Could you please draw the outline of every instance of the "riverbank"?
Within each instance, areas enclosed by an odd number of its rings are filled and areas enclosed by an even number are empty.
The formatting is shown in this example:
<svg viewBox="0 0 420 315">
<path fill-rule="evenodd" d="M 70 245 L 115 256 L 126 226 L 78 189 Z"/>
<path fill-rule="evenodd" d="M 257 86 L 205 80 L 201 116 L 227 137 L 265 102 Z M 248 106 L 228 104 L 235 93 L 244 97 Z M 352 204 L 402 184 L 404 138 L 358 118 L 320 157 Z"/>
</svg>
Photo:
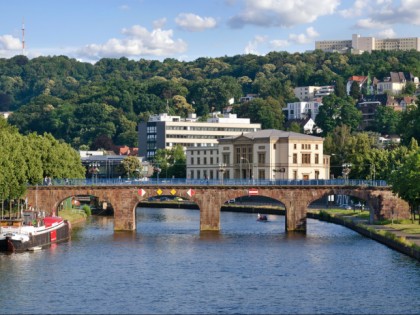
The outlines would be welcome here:
<svg viewBox="0 0 420 315">
<path fill-rule="evenodd" d="M 335 213 L 322 210 L 313 210 L 308 212 L 308 217 L 345 226 L 363 235 L 381 243 L 391 248 L 418 260 L 420 261 L 420 234 L 419 229 L 412 229 L 415 230 L 411 233 L 404 232 L 398 224 L 387 225 L 371 224 L 368 223 L 368 219 L 363 215 L 357 215 L 357 213 L 347 213 L 343 212 Z"/>
<path fill-rule="evenodd" d="M 72 227 L 76 227 L 85 223 L 87 218 L 87 214 L 84 211 L 75 209 L 64 209 L 66 210 L 62 210 L 59 212 L 59 216 L 63 218 L 65 220 L 69 221 Z"/>
</svg>

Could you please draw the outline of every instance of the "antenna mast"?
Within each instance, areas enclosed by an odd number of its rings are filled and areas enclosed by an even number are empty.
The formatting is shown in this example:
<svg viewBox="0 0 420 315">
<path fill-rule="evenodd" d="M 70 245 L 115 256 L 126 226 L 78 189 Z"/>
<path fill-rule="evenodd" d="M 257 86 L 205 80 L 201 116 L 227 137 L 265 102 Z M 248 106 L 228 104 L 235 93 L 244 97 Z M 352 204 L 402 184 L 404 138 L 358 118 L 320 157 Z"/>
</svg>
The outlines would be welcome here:
<svg viewBox="0 0 420 315">
<path fill-rule="evenodd" d="M 25 55 L 25 30 L 24 17 L 22 20 L 22 55 Z"/>
</svg>

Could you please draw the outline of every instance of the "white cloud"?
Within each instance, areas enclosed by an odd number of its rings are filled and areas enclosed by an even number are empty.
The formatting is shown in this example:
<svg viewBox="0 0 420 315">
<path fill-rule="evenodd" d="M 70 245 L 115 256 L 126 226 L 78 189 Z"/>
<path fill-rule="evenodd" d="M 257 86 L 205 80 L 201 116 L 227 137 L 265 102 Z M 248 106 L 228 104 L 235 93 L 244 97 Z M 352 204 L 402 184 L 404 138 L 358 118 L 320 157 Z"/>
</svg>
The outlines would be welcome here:
<svg viewBox="0 0 420 315">
<path fill-rule="evenodd" d="M 160 18 L 162 19 L 155 20 L 153 23 L 153 28 L 156 29 L 162 29 L 165 25 L 167 21 L 167 19 L 165 18 Z"/>
<path fill-rule="evenodd" d="M 379 10 L 375 11 L 371 16 L 372 20 L 382 23 L 389 24 L 409 24 L 420 25 L 420 1 L 416 0 L 400 0 L 398 4 L 396 2 L 394 6 L 392 1 L 384 1 L 381 6 Z"/>
<path fill-rule="evenodd" d="M 13 35 L 9 35 L 5 34 L 7 35 L 0 35 L 0 49 L 3 50 L 17 50 L 22 49 L 22 44 L 20 39 L 12 36 Z"/>
<path fill-rule="evenodd" d="M 217 24 L 215 19 L 211 17 L 201 17 L 197 15 L 190 13 L 181 13 L 176 17 L 175 21 L 178 26 L 183 29 L 188 31 L 195 32 L 201 31 L 212 28 L 216 27 Z"/>
<path fill-rule="evenodd" d="M 286 47 L 290 45 L 290 42 L 287 40 L 272 40 L 271 39 L 270 44 L 273 49 L 281 49 Z"/>
<path fill-rule="evenodd" d="M 356 28 L 367 29 L 379 29 L 388 27 L 388 24 L 373 20 L 371 18 L 367 18 L 365 19 L 361 19 L 357 22 L 355 26 Z"/>
<path fill-rule="evenodd" d="M 288 27 L 303 23 L 311 23 L 321 16 L 326 15 L 333 14 L 340 2 L 339 0 L 325 0 L 321 1 L 307 0 L 257 0 L 245 0 L 245 7 L 239 14 L 231 18 L 229 22 L 230 26 L 236 28 L 240 28 L 248 24 L 270 27 L 271 26 L 277 26 Z"/>
<path fill-rule="evenodd" d="M 306 29 L 306 33 L 305 34 L 301 33 L 302 34 L 290 34 L 289 37 L 290 41 L 294 42 L 298 44 L 305 44 L 312 43 L 314 39 L 315 38 L 319 36 L 319 33 L 315 31 L 316 30 L 312 27 L 310 27 Z"/>
<path fill-rule="evenodd" d="M 253 40 L 249 41 L 247 45 L 244 50 L 245 54 L 253 54 L 257 55 L 261 54 L 257 51 L 258 45 L 267 41 L 267 37 L 262 35 L 256 35 Z"/>
<path fill-rule="evenodd" d="M 344 10 L 339 11 L 340 15 L 341 15 L 346 18 L 354 18 L 354 17 L 362 15 L 364 12 L 365 7 L 366 9 L 367 4 L 366 0 L 356 0 L 351 8 Z M 382 1 L 384 0 L 379 0 Z"/>
<path fill-rule="evenodd" d="M 120 10 L 126 11 L 130 9 L 131 8 L 127 5 L 122 5 L 118 8 L 120 8 Z"/>
<path fill-rule="evenodd" d="M 79 51 L 79 55 L 88 57 L 89 58 L 116 57 L 127 56 L 125 57 L 136 56 L 160 56 L 171 55 L 185 52 L 187 48 L 187 44 L 182 39 L 174 40 L 173 37 L 173 31 L 169 30 L 155 29 L 150 32 L 145 28 L 139 25 L 135 25 L 130 28 L 122 30 L 122 34 L 126 36 L 126 37 L 122 39 L 112 38 L 102 44 L 89 44 Z"/>
<path fill-rule="evenodd" d="M 379 32 L 377 37 L 382 38 L 395 38 L 396 36 L 396 34 L 394 30 L 392 29 L 386 29 L 384 30 L 380 32 Z"/>
</svg>

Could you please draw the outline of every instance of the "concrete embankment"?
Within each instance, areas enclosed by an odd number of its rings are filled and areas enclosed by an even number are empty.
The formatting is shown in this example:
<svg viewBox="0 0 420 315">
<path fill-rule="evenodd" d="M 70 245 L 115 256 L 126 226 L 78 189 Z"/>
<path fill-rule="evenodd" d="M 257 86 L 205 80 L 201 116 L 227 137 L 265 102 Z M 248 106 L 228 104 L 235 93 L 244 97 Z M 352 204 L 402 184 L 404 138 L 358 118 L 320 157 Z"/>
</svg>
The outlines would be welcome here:
<svg viewBox="0 0 420 315">
<path fill-rule="evenodd" d="M 414 246 L 404 243 L 404 237 L 398 236 L 391 231 L 387 231 L 386 235 L 380 234 L 380 230 L 373 227 L 370 227 L 362 223 L 353 221 L 352 219 L 344 218 L 333 216 L 328 215 L 324 216 L 317 213 L 308 212 L 308 217 L 316 219 L 323 221 L 329 222 L 347 227 L 355 231 L 364 236 L 368 237 L 402 253 L 407 255 L 420 261 L 420 250 Z"/>
</svg>

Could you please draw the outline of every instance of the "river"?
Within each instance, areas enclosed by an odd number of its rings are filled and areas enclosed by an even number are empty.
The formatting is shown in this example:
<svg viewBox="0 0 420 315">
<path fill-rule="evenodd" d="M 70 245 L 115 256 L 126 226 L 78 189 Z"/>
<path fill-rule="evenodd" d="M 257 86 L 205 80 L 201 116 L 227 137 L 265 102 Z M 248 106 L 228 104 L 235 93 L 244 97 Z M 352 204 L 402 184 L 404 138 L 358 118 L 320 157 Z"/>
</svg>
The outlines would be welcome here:
<svg viewBox="0 0 420 315">
<path fill-rule="evenodd" d="M 221 212 L 221 233 L 199 233 L 199 210 L 138 208 L 136 212 L 137 232 L 114 232 L 112 217 L 93 217 L 82 227 L 74 229 L 71 241 L 37 251 L 17 254 L 0 254 L 0 314 L 40 313 L 83 314 L 253 314 L 418 314 L 420 310 L 420 262 L 390 249 L 341 226 L 309 219 L 307 234 L 286 234 L 284 230 L 284 216 L 268 215 L 269 223 L 257 222 L 255 214 Z"/>
</svg>

